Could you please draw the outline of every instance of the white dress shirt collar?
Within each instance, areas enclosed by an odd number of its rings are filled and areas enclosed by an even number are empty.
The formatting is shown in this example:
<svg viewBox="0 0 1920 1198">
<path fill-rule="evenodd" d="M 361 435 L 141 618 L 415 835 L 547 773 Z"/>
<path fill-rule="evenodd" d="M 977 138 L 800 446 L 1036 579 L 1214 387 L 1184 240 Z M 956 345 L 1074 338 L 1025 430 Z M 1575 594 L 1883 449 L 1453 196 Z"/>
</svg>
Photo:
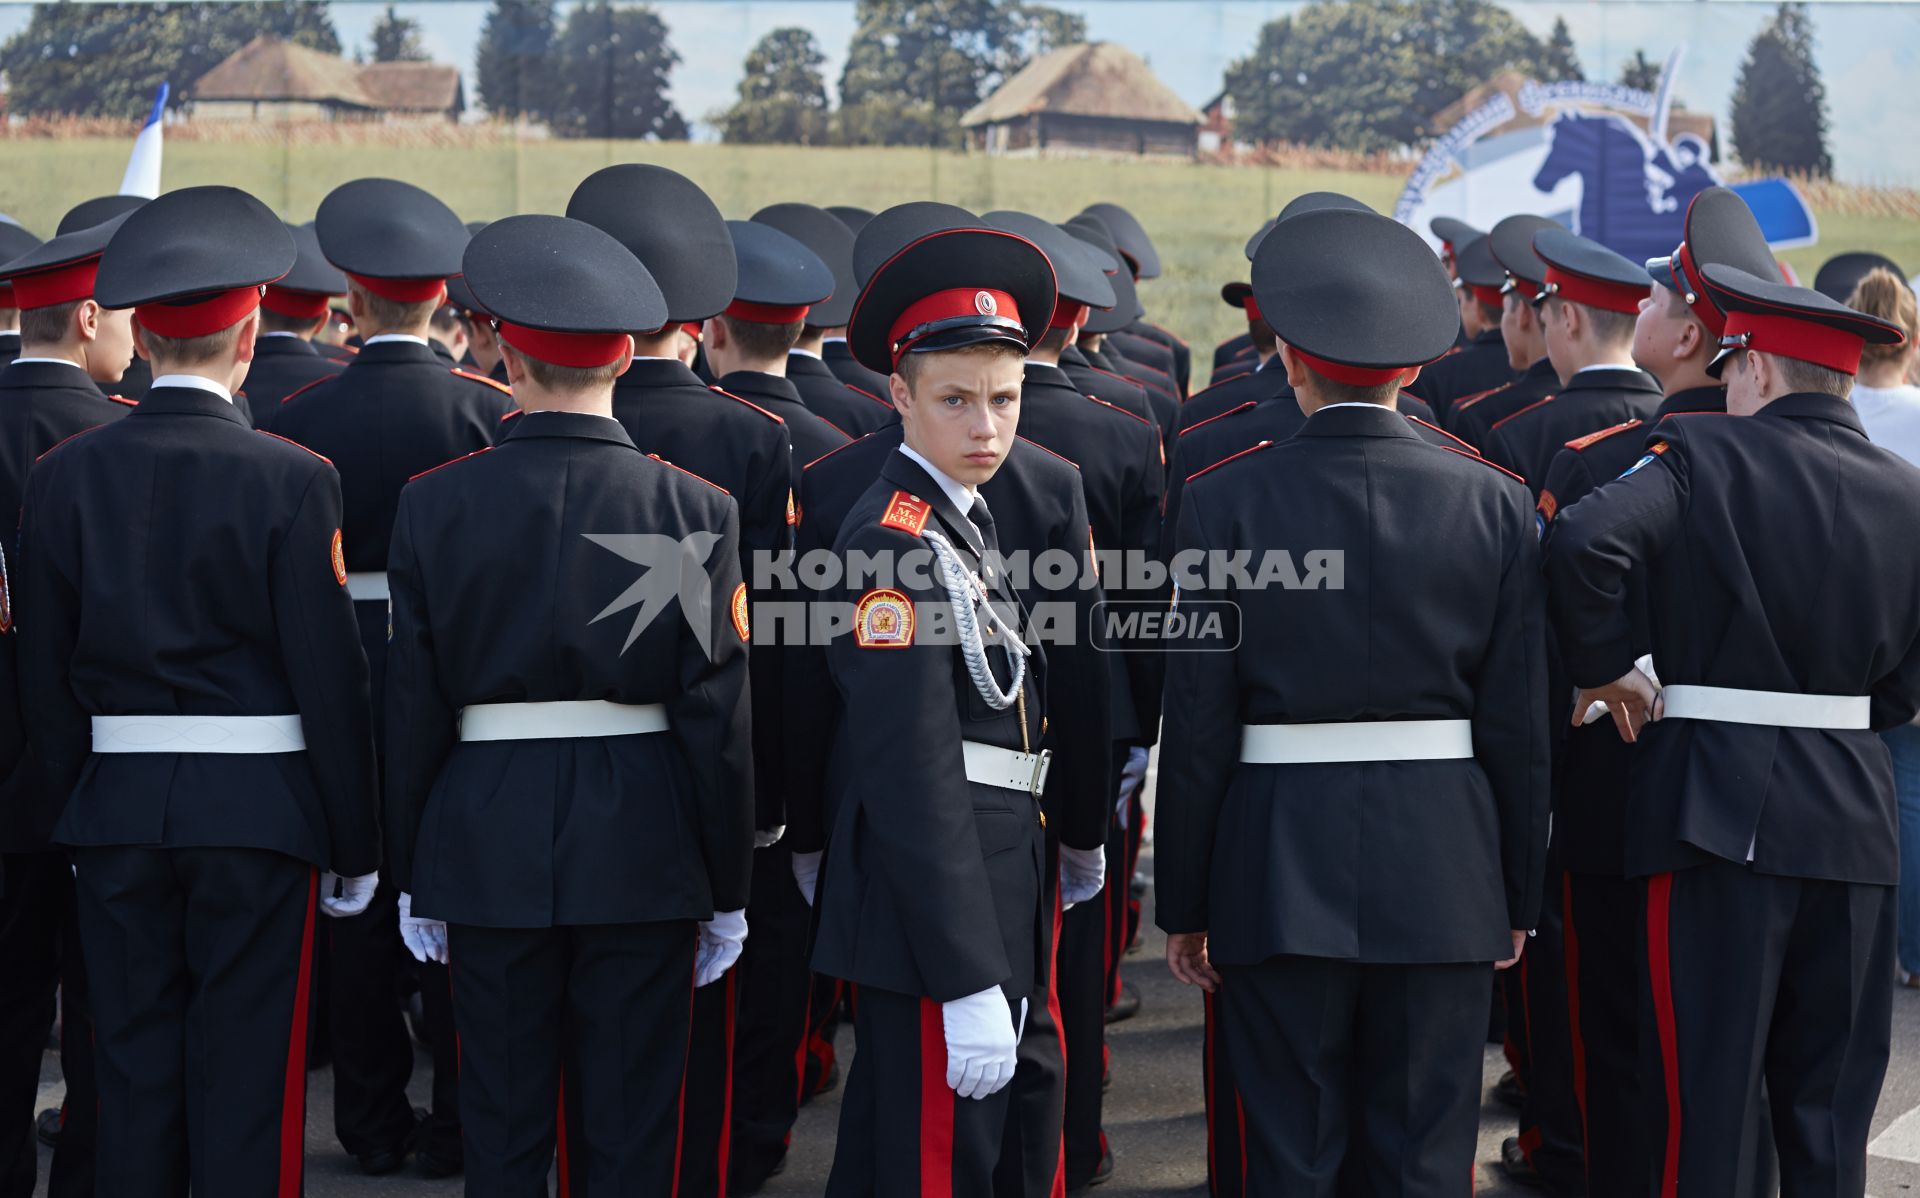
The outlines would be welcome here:
<svg viewBox="0 0 1920 1198">
<path fill-rule="evenodd" d="M 935 481 L 956 511 L 965 518 L 970 513 L 975 497 L 974 491 L 953 479 L 935 466 L 926 458 L 910 446 L 903 443 L 900 448 L 902 453 L 922 467 Z"/>
<path fill-rule="evenodd" d="M 232 392 L 226 387 L 215 381 L 198 375 L 186 374 L 168 374 L 153 378 L 150 389 L 173 387 L 195 389 L 210 392 L 219 396 L 230 403 L 234 402 Z"/>
</svg>

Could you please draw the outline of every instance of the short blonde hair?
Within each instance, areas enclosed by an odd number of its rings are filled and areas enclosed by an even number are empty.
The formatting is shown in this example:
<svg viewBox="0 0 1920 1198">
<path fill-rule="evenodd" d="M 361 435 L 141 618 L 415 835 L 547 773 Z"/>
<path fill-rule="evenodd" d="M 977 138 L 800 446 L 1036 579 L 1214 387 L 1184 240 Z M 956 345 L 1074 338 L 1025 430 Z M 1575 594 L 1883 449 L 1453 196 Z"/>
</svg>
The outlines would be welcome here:
<svg viewBox="0 0 1920 1198">
<path fill-rule="evenodd" d="M 1905 334 L 1906 343 L 1902 345 L 1867 345 L 1863 352 L 1863 361 L 1872 365 L 1897 359 L 1920 334 L 1920 305 L 1908 283 L 1893 272 L 1883 267 L 1876 267 L 1857 284 L 1847 300 L 1847 306 L 1895 325 Z"/>
</svg>

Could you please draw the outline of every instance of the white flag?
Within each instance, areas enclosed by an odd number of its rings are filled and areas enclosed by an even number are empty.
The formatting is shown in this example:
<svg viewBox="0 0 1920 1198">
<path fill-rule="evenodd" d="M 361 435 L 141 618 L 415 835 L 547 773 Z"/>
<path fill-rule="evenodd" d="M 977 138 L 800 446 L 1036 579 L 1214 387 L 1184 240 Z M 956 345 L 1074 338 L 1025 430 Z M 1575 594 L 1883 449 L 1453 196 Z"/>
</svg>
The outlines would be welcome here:
<svg viewBox="0 0 1920 1198">
<path fill-rule="evenodd" d="M 160 194 L 162 155 L 163 116 L 169 92 L 169 84 L 162 82 L 157 93 L 147 122 L 138 135 L 132 149 L 120 189 L 120 194 L 152 198 Z"/>
</svg>

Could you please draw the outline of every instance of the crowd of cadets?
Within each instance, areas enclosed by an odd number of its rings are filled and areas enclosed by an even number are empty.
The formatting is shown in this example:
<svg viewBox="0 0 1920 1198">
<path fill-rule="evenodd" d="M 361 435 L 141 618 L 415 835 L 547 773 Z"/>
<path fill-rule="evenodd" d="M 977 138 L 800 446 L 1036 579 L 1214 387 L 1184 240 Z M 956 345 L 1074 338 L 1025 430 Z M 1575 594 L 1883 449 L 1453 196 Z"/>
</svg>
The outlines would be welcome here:
<svg viewBox="0 0 1920 1198">
<path fill-rule="evenodd" d="M 40 1115 L 55 1195 L 300 1194 L 307 1069 L 331 1065 L 335 1136 L 366 1173 L 464 1174 L 469 1195 L 634 1194 L 752 1194 L 783 1167 L 799 1106 L 842 1083 L 835 1031 L 856 1033 L 828 1194 L 1054 1198 L 1107 1180 L 1105 1025 L 1139 1008 L 1119 964 L 1141 935 L 1142 786 L 1159 742 L 1157 911 L 1173 975 L 1204 990 L 1208 1186 L 1214 1195 L 1455 1193 L 1475 1163 L 1483 1043 L 1503 1037 L 1521 1126 L 1500 1161 L 1511 1177 L 1562 1195 L 1857 1194 L 1888 1049 L 1896 852 L 1886 730 L 1920 708 L 1920 548 L 1903 535 L 1920 474 L 1867 439 L 1846 398 L 1862 357 L 1913 335 L 1854 297 L 1872 257 L 1791 286 L 1736 194 L 1702 192 L 1671 257 L 1639 264 L 1534 215 L 1415 233 L 1334 192 L 1299 195 L 1248 240 L 1249 277 L 1220 290 L 1247 321 L 1191 396 L 1189 346 L 1145 319 L 1138 286 L 1162 273 L 1153 240 L 1124 207 L 1098 202 L 1065 222 L 920 201 L 878 213 L 782 202 L 729 222 L 694 182 L 656 165 L 612 165 L 581 182 L 564 213 L 469 225 L 421 188 L 384 178 L 342 184 L 298 227 L 226 186 L 86 201 L 45 242 L 0 223 L 0 392 L 0 504 L 21 520 L 0 575 L 0 1198 L 31 1194 L 40 1056 L 59 1003 L 65 1105 Z M 1118 551 L 1166 563 L 1191 550 L 1342 554 L 1337 587 L 1261 588 L 1206 572 L 1160 587 L 1136 570 L 1058 592 L 998 568 L 1000 555 Z M 789 594 L 756 561 L 797 551 L 931 556 L 931 571 Z M 1225 639 L 1196 653 L 1126 642 L 1099 615 L 1109 601 L 1222 614 Z M 759 614 L 795 597 L 843 603 L 849 619 L 826 644 L 770 635 Z M 1064 600 L 1076 635 L 1037 639 L 1026 614 Z M 417 1037 L 434 1062 L 431 1107 L 408 1100 Z"/>
</svg>

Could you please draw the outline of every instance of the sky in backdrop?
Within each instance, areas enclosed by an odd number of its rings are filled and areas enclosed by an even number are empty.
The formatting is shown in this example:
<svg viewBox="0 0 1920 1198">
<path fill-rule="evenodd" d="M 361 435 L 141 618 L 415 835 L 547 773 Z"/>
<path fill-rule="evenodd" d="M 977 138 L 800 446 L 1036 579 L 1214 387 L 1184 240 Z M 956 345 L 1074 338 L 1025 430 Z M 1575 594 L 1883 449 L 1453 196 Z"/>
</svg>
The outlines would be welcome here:
<svg viewBox="0 0 1920 1198">
<path fill-rule="evenodd" d="M 1920 185 L 1920 121 L 1914 117 L 1912 96 L 1920 79 L 1920 3 L 1812 0 L 1819 63 L 1828 90 L 1831 146 L 1838 175 L 1851 182 Z M 1771 0 L 1578 0 L 1508 4 L 1526 26 L 1545 37 L 1557 17 L 1566 17 L 1588 78 L 1612 80 L 1637 49 L 1659 62 L 1678 45 L 1686 51 L 1674 94 L 1689 107 L 1711 111 L 1725 128 L 1734 80 L 1751 38 L 1775 11 Z M 702 139 L 714 136 L 706 118 L 733 102 L 750 45 L 770 30 L 794 25 L 810 30 L 827 59 L 823 72 L 833 92 L 854 30 L 854 0 L 654 0 L 683 63 L 672 76 L 671 97 Z M 1086 18 L 1090 39 L 1117 42 L 1142 55 L 1165 82 L 1197 108 L 1219 93 L 1225 68 L 1254 45 L 1262 24 L 1304 8 L 1306 0 L 1049 0 Z M 475 102 L 472 58 L 488 5 L 484 0 L 435 0 L 396 4 L 400 13 L 419 21 L 430 57 L 463 68 L 470 105 Z M 333 19 L 347 53 L 366 44 L 384 3 L 332 0 Z M 0 2 L 0 39 L 25 26 L 31 6 Z"/>
</svg>

